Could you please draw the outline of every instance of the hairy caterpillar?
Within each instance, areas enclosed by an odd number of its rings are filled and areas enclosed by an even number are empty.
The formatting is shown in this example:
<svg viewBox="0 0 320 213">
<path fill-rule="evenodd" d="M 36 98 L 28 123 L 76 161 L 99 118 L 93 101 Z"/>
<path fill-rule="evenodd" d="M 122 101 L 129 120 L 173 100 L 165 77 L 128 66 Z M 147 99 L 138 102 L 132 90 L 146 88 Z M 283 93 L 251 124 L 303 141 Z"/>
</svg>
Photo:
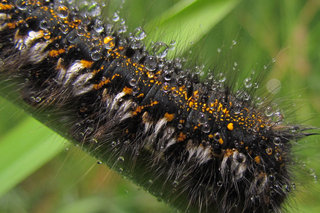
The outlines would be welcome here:
<svg viewBox="0 0 320 213">
<path fill-rule="evenodd" d="M 17 14 L 12 12 L 11 4 L 16 10 L 16 4 L 3 2 L 4 22 L 1 39 L 4 39 L 1 56 L 4 61 L 3 72 L 15 73 L 19 62 L 19 72 L 15 79 L 27 78 L 28 82 L 23 82 L 23 97 L 27 103 L 49 114 L 61 114 L 62 122 L 53 117 L 51 124 L 56 122 L 55 129 L 72 128 L 66 137 L 72 137 L 92 151 L 104 152 L 110 162 L 116 162 L 123 158 L 136 160 L 135 165 L 147 165 L 141 172 L 126 160 L 122 167 L 129 173 L 135 173 L 137 181 L 143 185 L 151 177 L 159 177 L 154 180 L 153 186 L 157 192 L 160 185 L 164 187 L 163 195 L 165 199 L 182 209 L 195 207 L 196 210 L 212 211 L 216 208 L 222 211 L 266 211 L 270 208 L 276 211 L 287 193 L 282 186 L 290 186 L 289 177 L 285 168 L 276 167 L 276 171 L 271 171 L 274 161 L 279 167 L 281 162 L 287 164 L 290 145 L 287 140 L 305 135 L 293 127 L 281 125 L 261 113 L 263 109 L 255 110 L 251 103 L 232 94 L 225 85 L 210 82 L 211 86 L 199 83 L 195 76 L 189 73 L 184 73 L 179 64 L 172 64 L 165 60 L 148 55 L 139 48 L 135 50 L 126 44 L 121 45 L 121 37 L 116 31 L 104 32 L 95 39 L 91 36 L 92 24 L 90 20 L 82 25 L 80 19 L 75 19 L 73 24 L 67 24 L 68 33 L 56 32 L 57 24 L 74 17 L 74 11 L 64 6 L 47 4 L 44 9 L 53 7 L 53 11 L 45 12 L 39 7 L 38 2 L 31 1 L 29 6 L 23 0 L 21 5 L 31 9 L 31 13 L 20 7 Z M 170 200 L 182 191 L 184 184 L 193 185 L 192 194 L 188 191 L 181 195 L 181 200 Z M 263 149 L 256 149 L 254 141 L 264 140 Z M 48 20 L 46 30 L 39 28 L 41 20 Z M 261 158 L 266 162 L 267 169 L 259 169 Z M 112 143 L 116 138 L 121 138 L 118 144 Z M 205 172 L 210 165 L 212 169 L 209 174 Z M 129 59 L 136 59 L 136 67 Z M 170 163 L 158 167 L 163 161 Z M 245 179 L 252 180 L 252 185 L 248 184 Z M 277 150 L 279 143 L 284 149 Z M 8 42 L 7 37 L 16 39 Z M 248 137 L 243 133 L 251 131 Z M 95 153 L 99 159 L 102 153 Z M 182 83 L 174 80 L 182 78 Z M 249 144 L 242 147 L 241 142 Z M 142 152 L 143 159 L 138 158 Z M 150 160 L 145 157 L 151 154 Z M 26 19 L 27 26 L 21 16 Z M 223 89 L 215 91 L 211 88 Z M 281 187 L 274 190 L 273 186 Z M 170 188 L 175 187 L 174 193 Z M 222 115 L 229 118 L 222 119 Z M 166 175 L 167 170 L 172 173 Z M 235 143 L 236 138 L 240 144 Z"/>
</svg>

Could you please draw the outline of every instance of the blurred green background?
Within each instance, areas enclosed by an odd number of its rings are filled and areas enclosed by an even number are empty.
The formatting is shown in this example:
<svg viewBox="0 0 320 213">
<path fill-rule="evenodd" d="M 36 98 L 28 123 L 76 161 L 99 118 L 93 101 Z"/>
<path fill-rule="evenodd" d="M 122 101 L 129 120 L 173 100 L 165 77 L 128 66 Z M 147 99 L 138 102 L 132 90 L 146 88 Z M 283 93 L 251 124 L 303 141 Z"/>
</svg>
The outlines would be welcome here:
<svg viewBox="0 0 320 213">
<path fill-rule="evenodd" d="M 258 74 L 264 73 L 264 83 L 260 85 L 264 95 L 268 95 L 266 85 L 276 79 L 281 82 L 279 91 L 275 95 L 275 100 L 285 112 L 287 120 L 316 127 L 320 125 L 320 1 L 316 0 L 223 0 L 160 0 L 127 0 L 119 12 L 121 17 L 125 17 L 130 32 L 139 26 L 144 26 L 148 35 L 147 40 L 160 39 L 169 42 L 174 39 L 176 43 L 175 55 L 184 55 L 199 65 L 203 64 L 228 72 L 241 72 L 238 76 L 240 84 L 253 70 Z M 0 212 L 49 212 L 69 213 L 78 212 L 106 213 L 129 212 L 175 212 L 166 205 L 109 169 L 92 158 L 25 114 L 15 106 L 3 99 L 0 100 Z M 320 212 L 320 184 L 317 180 L 317 174 L 320 174 L 320 137 L 314 136 L 302 140 L 294 144 L 294 153 L 298 164 L 292 168 L 297 177 L 295 181 L 296 187 L 286 207 L 289 212 Z M 112 0 L 106 9 L 112 15 L 122 1 Z"/>
</svg>

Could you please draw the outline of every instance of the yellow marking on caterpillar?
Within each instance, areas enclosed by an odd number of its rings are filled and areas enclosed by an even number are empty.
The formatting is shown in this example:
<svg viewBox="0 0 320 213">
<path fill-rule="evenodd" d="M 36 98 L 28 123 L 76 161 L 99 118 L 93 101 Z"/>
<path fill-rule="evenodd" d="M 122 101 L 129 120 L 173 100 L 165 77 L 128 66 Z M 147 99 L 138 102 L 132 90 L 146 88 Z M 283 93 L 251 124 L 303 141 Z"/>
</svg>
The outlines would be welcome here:
<svg viewBox="0 0 320 213">
<path fill-rule="evenodd" d="M 124 87 L 123 90 L 123 92 L 126 94 L 130 94 L 128 95 L 132 94 L 133 90 L 133 89 L 128 87 Z"/>
<path fill-rule="evenodd" d="M 97 84 L 95 84 L 94 83 L 93 88 L 97 90 L 101 88 L 103 86 L 111 82 L 110 79 L 105 79 L 107 80 L 102 81 Z"/>
<path fill-rule="evenodd" d="M 165 113 L 164 117 L 165 117 L 168 122 L 169 120 L 169 122 L 173 120 L 175 116 L 174 114 L 166 113 Z"/>
<path fill-rule="evenodd" d="M 182 132 L 180 132 L 178 136 L 177 140 L 180 142 L 184 141 L 186 138 L 186 134 L 185 134 Z"/>
<path fill-rule="evenodd" d="M 16 26 L 16 22 L 10 22 L 12 23 L 7 23 L 7 25 L 9 28 L 10 29 L 14 29 Z"/>
<path fill-rule="evenodd" d="M 120 74 L 114 74 L 111 79 L 112 80 L 116 79 L 115 78 L 120 76 Z"/>
<path fill-rule="evenodd" d="M 14 8 L 14 6 L 9 4 L 4 4 L 0 3 L 0 10 L 9 10 L 13 8 Z"/>
<path fill-rule="evenodd" d="M 257 164 L 260 164 L 261 163 L 261 159 L 260 156 L 256 156 L 254 159 Z"/>
<path fill-rule="evenodd" d="M 60 49 L 58 50 L 53 50 L 49 51 L 49 56 L 52 57 L 56 57 L 61 54 L 66 52 L 65 51 L 64 49 Z"/>
<path fill-rule="evenodd" d="M 233 123 L 229 123 L 227 126 L 228 130 L 232 131 L 234 128 L 234 127 Z"/>
<path fill-rule="evenodd" d="M 98 73 L 99 72 L 104 69 L 104 65 L 103 65 L 97 70 L 93 70 L 92 74 L 93 72 L 93 76 L 94 75 Z"/>
<path fill-rule="evenodd" d="M 231 149 L 226 149 L 225 152 L 225 156 L 229 157 L 229 156 L 233 155 L 234 151 Z"/>
<path fill-rule="evenodd" d="M 85 60 L 81 60 L 80 62 L 83 67 L 86 68 L 91 68 L 91 67 L 94 62 Z"/>
<path fill-rule="evenodd" d="M 141 93 L 136 97 L 139 98 L 144 97 L 144 95 L 145 94 Z"/>
<path fill-rule="evenodd" d="M 140 113 L 143 109 L 147 107 L 151 107 L 160 103 L 157 101 L 153 101 L 148 105 L 139 106 L 135 109 L 136 110 L 131 113 L 135 116 Z"/>
<path fill-rule="evenodd" d="M 224 142 L 222 138 L 221 139 L 220 137 L 218 142 L 222 145 Z"/>
</svg>

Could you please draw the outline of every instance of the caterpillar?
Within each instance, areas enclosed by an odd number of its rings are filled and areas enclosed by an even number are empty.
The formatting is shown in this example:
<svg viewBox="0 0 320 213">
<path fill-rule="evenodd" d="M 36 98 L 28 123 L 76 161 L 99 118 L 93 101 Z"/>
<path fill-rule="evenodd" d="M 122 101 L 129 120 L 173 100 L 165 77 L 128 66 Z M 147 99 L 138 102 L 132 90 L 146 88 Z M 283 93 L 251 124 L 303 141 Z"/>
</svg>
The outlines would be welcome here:
<svg viewBox="0 0 320 213">
<path fill-rule="evenodd" d="M 82 16 L 77 8 L 60 2 L 26 0 L 10 1 L 2 0 L 0 6 L 1 18 L 0 37 L 1 51 L 0 56 L 2 63 L 0 75 L 12 89 L 18 90 L 22 106 L 40 120 L 111 167 L 117 168 L 140 185 L 144 186 L 148 185 L 148 190 L 182 211 L 209 212 L 279 212 L 282 204 L 291 189 L 291 176 L 289 169 L 291 162 L 291 142 L 311 134 L 306 132 L 306 128 L 295 125 L 286 124 L 276 115 L 269 116 L 265 114 L 266 105 L 258 107 L 241 90 L 234 92 L 232 86 L 212 79 L 205 82 L 199 80 L 199 76 L 186 70 L 179 59 L 167 60 L 161 55 L 151 55 L 141 46 L 133 42 L 111 23 L 106 23 L 97 28 L 95 17 Z"/>
</svg>

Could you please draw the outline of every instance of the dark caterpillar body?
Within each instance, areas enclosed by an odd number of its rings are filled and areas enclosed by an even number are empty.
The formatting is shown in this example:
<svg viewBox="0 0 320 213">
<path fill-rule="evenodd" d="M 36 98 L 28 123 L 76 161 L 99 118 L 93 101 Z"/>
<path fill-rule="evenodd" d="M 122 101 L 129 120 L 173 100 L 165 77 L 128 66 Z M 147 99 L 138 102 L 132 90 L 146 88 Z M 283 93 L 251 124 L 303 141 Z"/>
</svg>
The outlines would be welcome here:
<svg viewBox="0 0 320 213">
<path fill-rule="evenodd" d="M 82 14 L 77 8 L 50 1 L 1 0 L 0 9 L 0 55 L 2 63 L 0 71 L 1 79 L 17 88 L 25 107 L 39 119 L 110 166 L 114 167 L 154 194 L 183 211 L 216 212 L 279 212 L 281 205 L 291 189 L 290 160 L 290 140 L 295 140 L 307 135 L 301 128 L 284 124 L 275 115 L 271 116 L 264 114 L 265 108 L 255 106 L 242 91 L 235 93 L 222 81 L 209 80 L 201 83 L 198 76 L 184 70 L 179 59 L 171 61 L 164 59 L 163 55 L 151 56 L 139 42 L 139 38 L 122 34 L 121 26 L 117 28 L 112 22 L 101 25 L 99 19 Z"/>
</svg>

